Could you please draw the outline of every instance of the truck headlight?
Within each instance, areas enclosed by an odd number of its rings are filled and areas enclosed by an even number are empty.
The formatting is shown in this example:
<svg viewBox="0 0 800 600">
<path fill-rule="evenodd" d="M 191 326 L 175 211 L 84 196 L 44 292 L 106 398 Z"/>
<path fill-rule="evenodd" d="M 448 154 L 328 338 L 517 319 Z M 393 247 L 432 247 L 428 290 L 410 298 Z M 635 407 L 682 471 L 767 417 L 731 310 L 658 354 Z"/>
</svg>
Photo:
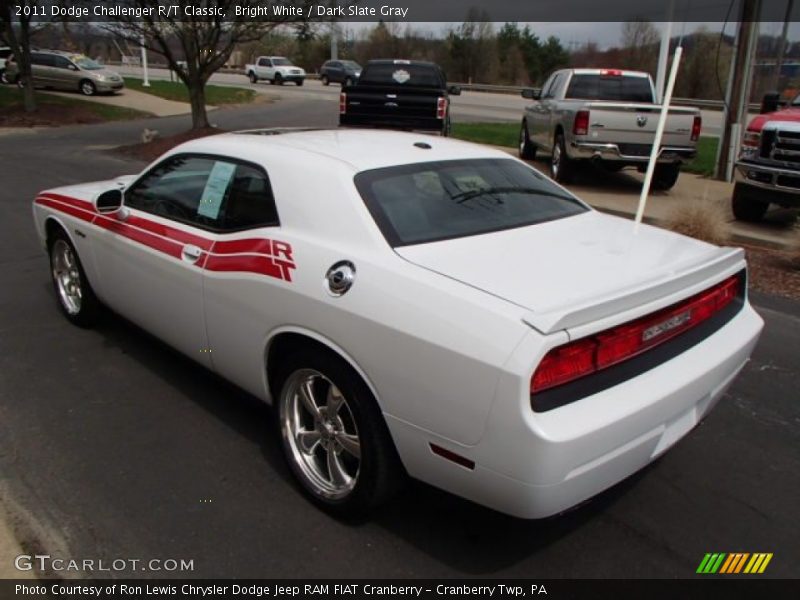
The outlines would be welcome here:
<svg viewBox="0 0 800 600">
<path fill-rule="evenodd" d="M 760 132 L 752 131 L 745 131 L 742 138 L 740 153 L 740 158 L 744 159 L 755 158 L 758 154 L 761 138 Z"/>
</svg>

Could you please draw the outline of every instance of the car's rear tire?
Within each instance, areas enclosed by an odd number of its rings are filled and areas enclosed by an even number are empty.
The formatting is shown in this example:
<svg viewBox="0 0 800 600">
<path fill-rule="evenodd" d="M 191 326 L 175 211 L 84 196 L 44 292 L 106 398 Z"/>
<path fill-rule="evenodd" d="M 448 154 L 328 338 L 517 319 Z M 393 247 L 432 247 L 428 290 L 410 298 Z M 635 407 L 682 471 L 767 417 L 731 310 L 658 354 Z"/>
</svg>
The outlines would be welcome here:
<svg viewBox="0 0 800 600">
<path fill-rule="evenodd" d="M 519 145 L 518 150 L 520 158 L 527 160 L 533 160 L 536 156 L 536 147 L 530 140 L 526 122 L 524 119 L 521 123 L 519 139 Z"/>
<path fill-rule="evenodd" d="M 83 95 L 88 96 L 92 96 L 96 94 L 97 90 L 95 84 L 91 81 L 87 79 L 83 79 L 79 84 L 79 90 Z"/>
<path fill-rule="evenodd" d="M 758 222 L 763 218 L 769 206 L 769 203 L 755 199 L 748 192 L 748 188 L 737 183 L 734 188 L 732 200 L 732 211 L 736 220 L 748 222 Z"/>
<path fill-rule="evenodd" d="M 330 82 L 330 81 L 327 75 L 322 75 L 320 78 L 320 80 L 323 86 L 329 86 Z"/>
<path fill-rule="evenodd" d="M 283 85 L 284 81 L 282 75 L 278 72 L 274 77 L 274 83 L 278 85 Z"/>
<path fill-rule="evenodd" d="M 252 84 L 256 84 L 258 82 L 258 78 L 255 73 L 251 71 L 248 75 L 248 77 L 249 79 Z"/>
<path fill-rule="evenodd" d="M 276 368 L 280 392 L 277 398 L 277 418 L 284 454 L 291 470 L 303 490 L 316 504 L 335 514 L 360 514 L 378 506 L 394 494 L 404 479 L 404 472 L 378 405 L 366 384 L 346 362 L 331 352 L 309 348 L 296 351 Z"/>
<path fill-rule="evenodd" d="M 665 191 L 671 189 L 676 183 L 678 179 L 680 171 L 680 164 L 657 164 L 655 167 L 651 184 L 651 189 L 656 190 Z"/>
<path fill-rule="evenodd" d="M 551 177 L 556 181 L 563 184 L 571 182 L 574 176 L 575 164 L 567 154 L 564 136 L 560 131 L 555 137 L 550 164 Z"/>
<path fill-rule="evenodd" d="M 89 327 L 95 323 L 100 311 L 100 304 L 89 283 L 76 250 L 66 233 L 58 227 L 48 240 L 48 248 L 51 270 L 51 277 L 59 305 L 66 318 L 74 324 L 83 327 Z"/>
</svg>

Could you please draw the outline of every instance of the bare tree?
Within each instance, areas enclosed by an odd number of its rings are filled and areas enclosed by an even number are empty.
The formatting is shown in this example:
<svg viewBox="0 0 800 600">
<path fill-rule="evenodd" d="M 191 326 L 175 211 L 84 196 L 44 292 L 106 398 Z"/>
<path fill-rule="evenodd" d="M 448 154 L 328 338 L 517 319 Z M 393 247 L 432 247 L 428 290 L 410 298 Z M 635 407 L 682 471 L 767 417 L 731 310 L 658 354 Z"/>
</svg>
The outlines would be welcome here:
<svg viewBox="0 0 800 600">
<path fill-rule="evenodd" d="M 218 0 L 214 2 L 203 0 L 175 0 L 172 4 L 179 6 L 177 14 L 159 15 L 159 7 L 165 4 L 159 0 L 131 0 L 130 5 L 142 9 L 152 9 L 150 13 L 137 17 L 118 17 L 116 23 L 107 27 L 113 33 L 137 45 L 144 39 L 145 48 L 163 56 L 168 65 L 187 86 L 191 105 L 193 129 L 209 127 L 206 109 L 205 86 L 212 74 L 224 66 L 237 44 L 255 41 L 279 25 L 301 22 L 306 19 L 312 0 Z M 278 17 L 273 10 L 278 5 L 304 9 L 301 14 L 297 11 L 286 11 Z M 217 8 L 212 15 L 198 16 L 198 8 Z M 260 18 L 251 18 L 258 13 Z"/>
<path fill-rule="evenodd" d="M 622 43 L 624 66 L 628 68 L 654 73 L 657 65 L 658 47 L 660 37 L 658 31 L 651 22 L 643 20 L 624 22 L 622 28 Z"/>
<path fill-rule="evenodd" d="M 19 67 L 19 76 L 23 89 L 23 104 L 25 112 L 33 112 L 37 109 L 31 75 L 31 63 L 30 42 L 31 22 L 37 2 L 33 0 L 5 0 L 0 0 L 0 27 L 13 53 L 15 60 Z M 21 9 L 17 20 L 16 18 L 16 6 Z"/>
</svg>

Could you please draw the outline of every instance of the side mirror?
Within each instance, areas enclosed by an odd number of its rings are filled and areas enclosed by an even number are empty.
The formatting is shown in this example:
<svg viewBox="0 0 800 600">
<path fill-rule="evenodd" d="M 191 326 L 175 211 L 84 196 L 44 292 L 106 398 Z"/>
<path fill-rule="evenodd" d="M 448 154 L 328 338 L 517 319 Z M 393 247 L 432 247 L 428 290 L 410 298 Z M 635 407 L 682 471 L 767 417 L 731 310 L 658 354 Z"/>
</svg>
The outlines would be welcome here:
<svg viewBox="0 0 800 600">
<path fill-rule="evenodd" d="M 774 112 L 779 109 L 780 105 L 780 92 L 768 92 L 763 96 L 760 111 L 761 115 L 762 114 Z"/>
<path fill-rule="evenodd" d="M 461 88 L 458 86 L 454 85 L 448 87 L 448 94 L 458 96 L 456 95 L 461 95 Z"/>
<path fill-rule="evenodd" d="M 123 197 L 122 189 L 112 189 L 101 193 L 95 198 L 94 203 L 96 210 L 101 213 L 112 213 L 117 211 L 122 207 Z"/>
<path fill-rule="evenodd" d="M 521 95 L 524 98 L 534 100 L 539 100 L 541 97 L 541 89 L 537 88 L 526 88 L 522 90 Z"/>
</svg>

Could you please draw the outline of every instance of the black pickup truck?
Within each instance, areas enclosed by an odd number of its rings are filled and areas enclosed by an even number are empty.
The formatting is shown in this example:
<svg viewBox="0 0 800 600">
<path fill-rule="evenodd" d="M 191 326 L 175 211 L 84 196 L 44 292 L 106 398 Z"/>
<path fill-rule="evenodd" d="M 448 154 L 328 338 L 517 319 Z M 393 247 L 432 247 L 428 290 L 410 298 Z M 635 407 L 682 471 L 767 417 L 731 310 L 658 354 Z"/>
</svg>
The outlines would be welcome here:
<svg viewBox="0 0 800 600">
<path fill-rule="evenodd" d="M 355 84 L 343 88 L 340 97 L 340 126 L 379 127 L 413 130 L 438 131 L 447 136 L 450 131 L 449 96 L 462 93 L 458 86 L 448 86 L 444 72 L 435 63 L 416 61 L 384 59 L 369 61 Z"/>
</svg>

